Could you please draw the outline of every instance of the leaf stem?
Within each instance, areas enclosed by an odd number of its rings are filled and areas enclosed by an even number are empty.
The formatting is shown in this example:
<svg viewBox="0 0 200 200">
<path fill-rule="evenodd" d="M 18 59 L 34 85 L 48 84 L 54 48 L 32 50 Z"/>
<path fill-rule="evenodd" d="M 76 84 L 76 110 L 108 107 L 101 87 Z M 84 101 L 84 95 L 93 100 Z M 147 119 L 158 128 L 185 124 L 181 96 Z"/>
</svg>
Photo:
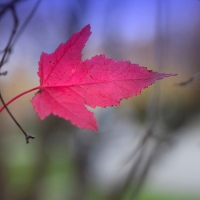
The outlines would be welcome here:
<svg viewBox="0 0 200 200">
<path fill-rule="evenodd" d="M 1 106 L 0 111 L 1 113 L 4 109 L 6 107 L 14 101 L 20 97 L 26 94 L 35 90 L 37 90 L 41 88 L 41 86 L 39 86 L 34 88 L 33 88 L 22 93 L 21 93 L 13 98 L 9 101 L 2 107 Z"/>
</svg>

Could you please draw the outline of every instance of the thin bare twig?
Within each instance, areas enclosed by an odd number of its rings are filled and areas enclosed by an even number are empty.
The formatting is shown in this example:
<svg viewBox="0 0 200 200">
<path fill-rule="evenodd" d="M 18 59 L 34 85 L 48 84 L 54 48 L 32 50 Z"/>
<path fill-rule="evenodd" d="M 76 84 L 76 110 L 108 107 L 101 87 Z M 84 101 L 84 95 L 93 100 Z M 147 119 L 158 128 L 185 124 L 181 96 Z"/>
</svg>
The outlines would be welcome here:
<svg viewBox="0 0 200 200">
<path fill-rule="evenodd" d="M 21 126 L 14 117 L 8 108 L 5 104 L 5 103 L 2 97 L 2 96 L 0 92 L 0 99 L 2 103 L 5 107 L 5 108 L 12 119 L 19 128 L 23 133 L 25 135 L 26 143 L 28 144 L 29 143 L 29 139 L 33 139 L 36 137 L 27 134 L 23 129 Z"/>
<path fill-rule="evenodd" d="M 12 32 L 9 39 L 7 44 L 3 52 L 4 52 L 2 58 L 0 62 L 0 70 L 1 68 L 5 62 L 6 58 L 8 58 L 8 57 L 11 52 L 11 42 L 12 42 L 17 31 L 18 25 L 18 19 L 15 8 L 14 6 L 10 6 L 9 9 L 11 10 L 13 18 L 14 23 Z M 0 75 L 4 75 L 7 74 L 7 71 L 0 73 Z"/>
<path fill-rule="evenodd" d="M 14 0 L 12 1 L 11 1 L 7 3 L 1 3 L 0 6 L 1 10 L 0 11 L 0 19 L 11 7 L 16 6 L 14 5 L 20 2 L 25 0 Z"/>
<path fill-rule="evenodd" d="M 131 199 L 137 199 L 138 196 L 142 189 L 144 181 L 147 175 L 155 156 L 156 151 L 158 150 L 158 146 L 161 140 L 156 141 L 157 143 L 154 149 L 153 148 L 148 157 L 149 158 L 145 158 L 145 154 L 150 150 L 147 147 L 148 143 L 151 138 L 155 138 L 156 140 L 155 133 L 155 128 L 158 122 L 160 110 L 159 108 L 160 96 L 160 87 L 158 83 L 154 89 L 153 99 L 150 103 L 149 108 L 147 108 L 147 112 L 146 117 L 148 121 L 150 121 L 149 127 L 133 153 L 129 158 L 132 157 L 132 161 L 134 156 L 138 155 L 138 156 L 133 164 L 131 169 L 127 177 L 121 190 L 121 193 L 117 200 L 121 200 L 128 187 L 133 183 L 132 194 Z M 166 31 L 168 27 L 168 17 L 163 18 L 163 12 L 165 7 L 166 11 L 166 14 L 168 14 L 168 3 L 164 4 L 158 0 L 157 3 L 158 8 L 157 9 L 157 25 L 156 48 L 156 57 L 157 65 L 160 72 L 162 68 L 164 63 L 163 59 L 166 54 L 164 46 L 168 45 L 167 44 L 168 40 L 166 39 L 164 44 L 163 37 L 168 38 L 167 33 L 162 31 L 163 29 L 162 25 L 164 19 L 166 19 L 165 24 Z M 142 172 L 141 169 L 141 166 L 143 166 Z M 141 171 L 139 174 L 138 175 L 138 171 Z"/>
<path fill-rule="evenodd" d="M 152 149 L 150 154 L 146 160 L 145 166 L 144 167 L 137 182 L 137 183 L 133 189 L 132 194 L 130 199 L 135 200 L 133 199 L 138 199 L 138 197 L 142 189 L 143 183 L 144 185 L 145 178 L 146 178 L 152 164 L 155 159 L 156 153 L 160 144 L 160 142 L 161 141 L 157 140 L 155 145 L 153 149 Z"/>
<path fill-rule="evenodd" d="M 13 46 L 21 35 L 30 21 L 37 9 L 41 1 L 42 0 L 38 0 L 35 4 L 33 8 L 28 16 L 22 25 L 18 32 L 17 31 L 19 23 L 18 16 L 16 12 L 16 8 L 14 7 L 17 5 L 15 4 L 25 0 L 14 0 L 6 4 L 0 4 L 0 9 L 1 7 L 0 14 L 0 18 L 8 11 L 10 10 L 11 11 L 14 23 L 11 35 L 10 36 L 7 44 L 4 50 L 3 49 L 3 54 L 1 59 L 0 62 L 0 69 L 1 71 L 2 66 L 9 60 L 9 55 L 10 57 L 11 51 Z M 5 103 L 1 94 L 0 92 L 0 99 L 5 108 L 12 119 L 19 128 L 23 133 L 24 134 L 26 139 L 26 143 L 29 143 L 29 139 L 33 139 L 36 137 L 27 134 L 23 129 L 21 126 L 14 117 L 10 111 L 5 104 Z M 0 71 L 0 75 L 6 75 L 7 73 L 7 71 L 2 72 Z"/>
<path fill-rule="evenodd" d="M 4 52 L 2 58 L 0 62 L 0 69 L 6 61 L 8 61 L 9 54 L 11 53 L 11 50 L 14 44 L 22 34 L 22 33 L 25 29 L 28 24 L 35 13 L 38 7 L 42 0 L 38 0 L 35 4 L 33 8 L 28 16 L 22 25 L 19 31 L 17 33 L 18 23 L 18 17 L 16 13 L 15 6 L 14 8 L 14 3 L 16 3 L 21 1 L 23 0 L 14 0 L 16 1 L 12 1 L 12 5 L 11 3 L 6 4 L 4 8 L 0 13 L 0 17 L 5 13 L 6 9 L 8 9 L 12 11 L 13 21 L 14 19 L 14 24 L 13 28 L 12 33 L 6 46 L 3 52 Z M 4 75 L 8 73 L 6 72 L 0 72 L 0 75 Z"/>
<path fill-rule="evenodd" d="M 3 76 L 7 75 L 8 72 L 6 71 L 2 72 L 0 72 L 0 75 L 5 75 Z"/>
<path fill-rule="evenodd" d="M 195 80 L 199 78 L 200 78 L 200 72 L 197 73 L 192 76 L 192 77 L 187 80 L 176 84 L 176 85 L 181 86 L 185 86 L 189 84 Z"/>
<path fill-rule="evenodd" d="M 30 14 L 29 14 L 24 22 L 16 35 L 11 45 L 12 47 L 14 44 L 17 40 L 22 34 L 22 33 L 25 29 L 35 13 L 37 9 L 42 1 L 43 0 L 37 0 L 37 1 L 31 11 Z"/>
</svg>

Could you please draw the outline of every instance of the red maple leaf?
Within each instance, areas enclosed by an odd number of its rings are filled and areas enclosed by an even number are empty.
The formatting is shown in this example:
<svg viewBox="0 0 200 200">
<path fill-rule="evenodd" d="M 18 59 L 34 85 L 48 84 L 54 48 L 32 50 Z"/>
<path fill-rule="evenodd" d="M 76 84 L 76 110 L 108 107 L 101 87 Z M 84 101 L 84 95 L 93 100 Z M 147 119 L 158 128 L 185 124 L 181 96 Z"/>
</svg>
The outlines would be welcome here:
<svg viewBox="0 0 200 200">
<path fill-rule="evenodd" d="M 42 120 L 52 113 L 69 121 L 80 128 L 86 128 L 92 130 L 97 130 L 97 123 L 93 113 L 88 110 L 85 105 L 95 108 L 97 106 L 103 107 L 110 106 L 118 106 L 122 99 L 131 97 L 140 94 L 142 89 L 147 87 L 152 84 L 157 80 L 166 77 L 172 76 L 174 74 L 165 74 L 151 71 L 136 64 L 133 64 L 129 61 L 117 61 L 105 57 L 105 55 L 100 55 L 92 57 L 91 59 L 81 60 L 82 56 L 81 52 L 91 33 L 90 30 L 90 25 L 86 25 L 80 32 L 73 34 L 67 42 L 59 46 L 54 53 L 50 54 L 42 53 L 39 63 L 39 68 L 38 75 L 40 78 L 40 86 L 34 88 L 19 95 L 7 103 L 7 105 L 17 98 L 33 90 L 39 89 L 39 91 L 32 100 L 31 100 L 35 110 Z M 0 108 L 0 112 L 4 109 Z"/>
</svg>

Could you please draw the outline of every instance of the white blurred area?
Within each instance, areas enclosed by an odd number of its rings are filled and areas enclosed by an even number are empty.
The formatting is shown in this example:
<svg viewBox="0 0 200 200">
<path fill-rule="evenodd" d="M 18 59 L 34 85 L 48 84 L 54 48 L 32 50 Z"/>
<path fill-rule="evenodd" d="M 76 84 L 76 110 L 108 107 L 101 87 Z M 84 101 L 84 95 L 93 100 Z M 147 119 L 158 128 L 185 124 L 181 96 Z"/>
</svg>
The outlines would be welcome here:
<svg viewBox="0 0 200 200">
<path fill-rule="evenodd" d="M 184 127 L 179 130 L 174 132 L 174 136 L 171 141 L 164 142 L 163 146 L 158 154 L 158 156 L 153 163 L 146 180 L 144 188 L 148 191 L 167 194 L 196 195 L 200 195 L 200 180 L 199 176 L 200 172 L 200 160 L 199 156 L 200 150 L 200 136 L 199 132 L 200 128 L 199 122 L 200 118 L 198 117 L 185 125 Z M 101 136 L 98 144 L 94 146 L 94 151 L 91 155 L 90 162 L 92 174 L 92 178 L 97 181 L 97 185 L 102 189 L 106 191 L 113 190 L 117 187 L 117 188 L 122 184 L 129 173 L 138 155 L 133 153 L 137 148 L 147 130 L 148 126 L 140 125 L 136 122 L 129 120 L 130 116 L 123 119 L 117 120 L 117 113 L 110 111 L 109 112 L 103 111 L 103 116 L 107 116 L 113 127 L 105 121 L 100 125 L 104 127 L 103 129 L 107 129 L 105 132 L 100 130 Z"/>
</svg>

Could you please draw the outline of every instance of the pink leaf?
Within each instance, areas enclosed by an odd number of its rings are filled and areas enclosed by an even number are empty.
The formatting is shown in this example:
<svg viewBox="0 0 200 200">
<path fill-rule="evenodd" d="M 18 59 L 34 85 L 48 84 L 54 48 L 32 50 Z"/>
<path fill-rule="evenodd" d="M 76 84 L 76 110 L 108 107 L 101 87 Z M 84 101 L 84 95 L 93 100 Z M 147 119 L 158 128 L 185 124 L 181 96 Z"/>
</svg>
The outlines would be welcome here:
<svg viewBox="0 0 200 200">
<path fill-rule="evenodd" d="M 136 64 L 133 64 L 129 61 L 117 61 L 107 58 L 103 55 L 95 56 L 90 59 L 82 61 L 81 59 L 82 55 L 81 52 L 91 33 L 90 30 L 90 25 L 86 25 L 79 33 L 73 34 L 71 38 L 66 43 L 59 46 L 54 53 L 50 54 L 42 53 L 39 64 L 38 76 L 40 77 L 40 92 L 38 92 L 32 100 L 33 105 L 40 118 L 43 119 L 52 113 L 69 121 L 80 128 L 86 128 L 92 130 L 97 130 L 97 123 L 93 113 L 88 110 L 85 105 L 92 107 L 100 106 L 103 107 L 115 105 L 116 106 L 120 105 L 120 101 L 125 98 L 129 98 L 136 95 L 140 94 L 142 89 L 147 87 L 152 84 L 157 80 L 166 77 L 173 76 L 173 74 L 164 74 L 147 70 L 147 69 Z"/>
</svg>

